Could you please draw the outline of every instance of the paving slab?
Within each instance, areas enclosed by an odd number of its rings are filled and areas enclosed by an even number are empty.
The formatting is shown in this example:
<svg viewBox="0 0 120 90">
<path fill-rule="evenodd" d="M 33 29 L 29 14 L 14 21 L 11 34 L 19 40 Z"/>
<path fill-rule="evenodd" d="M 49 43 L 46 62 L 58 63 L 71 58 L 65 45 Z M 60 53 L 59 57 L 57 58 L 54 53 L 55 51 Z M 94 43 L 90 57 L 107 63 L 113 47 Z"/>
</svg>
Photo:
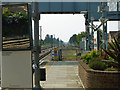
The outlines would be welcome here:
<svg viewBox="0 0 120 90">
<path fill-rule="evenodd" d="M 76 90 L 75 88 L 79 88 L 77 89 L 83 88 L 82 82 L 80 80 L 78 76 L 78 61 L 44 61 L 47 62 L 46 65 L 43 66 L 46 68 L 46 81 L 40 81 L 41 88 L 42 86 L 44 89 L 47 88 L 53 88 L 53 90 L 56 90 L 57 87 L 57 89 L 64 88 L 70 88 L 68 89 L 72 88 L 71 89 L 73 88 L 73 90 L 75 89 Z"/>
</svg>

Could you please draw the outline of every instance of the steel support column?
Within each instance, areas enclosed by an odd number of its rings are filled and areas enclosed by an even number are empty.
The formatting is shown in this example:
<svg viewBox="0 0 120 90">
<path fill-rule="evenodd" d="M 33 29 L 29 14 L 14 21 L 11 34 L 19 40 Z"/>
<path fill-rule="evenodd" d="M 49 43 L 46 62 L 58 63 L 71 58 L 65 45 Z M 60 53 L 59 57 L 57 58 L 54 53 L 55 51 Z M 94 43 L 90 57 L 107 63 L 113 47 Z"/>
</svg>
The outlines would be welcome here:
<svg viewBox="0 0 120 90">
<path fill-rule="evenodd" d="M 99 32 L 101 31 L 97 30 L 97 50 L 100 50 L 100 37 L 99 39 L 100 35 L 99 36 L 100 33 Z"/>
<path fill-rule="evenodd" d="M 93 21 L 91 21 L 91 32 L 92 30 L 91 35 L 91 45 L 92 45 L 91 49 L 94 49 L 94 36 L 93 25 Z"/>
<path fill-rule="evenodd" d="M 107 21 L 106 24 L 105 28 L 106 36 L 106 45 L 105 49 L 107 49 L 108 42 L 107 39 Z"/>
<path fill-rule="evenodd" d="M 31 5 L 32 4 L 28 3 L 28 13 L 29 17 L 28 15 L 29 19 L 29 26 L 30 38 L 29 36 L 30 40 L 30 48 L 33 49 L 33 44 L 32 31 L 32 13 L 31 9 L 32 11 Z"/>
<path fill-rule="evenodd" d="M 103 23 L 103 32 L 102 36 L 103 42 L 103 48 L 106 49 L 107 49 L 107 23 Z"/>
<path fill-rule="evenodd" d="M 90 50 L 90 46 L 89 48 L 90 44 L 90 33 L 88 25 L 86 27 L 87 34 L 86 32 L 87 35 L 86 40 L 86 50 Z"/>
<path fill-rule="evenodd" d="M 42 26 L 40 26 L 40 32 L 39 45 L 39 53 L 41 53 L 42 40 Z"/>
<path fill-rule="evenodd" d="M 0 51 L 2 51 L 2 2 L 0 2 Z M 1 60 L 3 60 L 1 59 L 2 57 L 0 57 Z M 1 55 L 1 56 L 3 56 Z M 0 54 L 1 54 L 1 53 Z M 1 70 L 0 71 L 1 71 Z"/>
<path fill-rule="evenodd" d="M 89 50 L 89 46 L 88 35 L 88 29 L 86 24 L 85 28 L 86 26 L 86 50 Z"/>
<path fill-rule="evenodd" d="M 35 80 L 35 88 L 40 88 L 40 83 L 39 70 L 39 19 L 38 6 L 38 2 L 34 2 L 34 11 L 33 15 L 34 23 L 34 49 L 33 47 L 34 51 L 34 58 L 35 72 L 35 76 L 34 74 Z"/>
<path fill-rule="evenodd" d="M 102 35 L 103 45 L 102 45 L 105 50 L 105 43 L 106 37 L 105 33 L 106 35 L 105 30 L 105 23 L 103 23 L 103 31 Z"/>
<path fill-rule="evenodd" d="M 88 12 L 84 15 L 85 19 L 85 23 L 86 35 L 86 50 L 90 50 L 89 46 L 90 44 L 90 38 L 89 34 L 90 34 L 89 29 L 88 25 L 89 27 L 88 16 Z"/>
<path fill-rule="evenodd" d="M 89 27 L 87 27 L 88 33 L 88 50 L 91 50 L 91 47 L 89 47 L 90 45 L 90 31 Z"/>
</svg>

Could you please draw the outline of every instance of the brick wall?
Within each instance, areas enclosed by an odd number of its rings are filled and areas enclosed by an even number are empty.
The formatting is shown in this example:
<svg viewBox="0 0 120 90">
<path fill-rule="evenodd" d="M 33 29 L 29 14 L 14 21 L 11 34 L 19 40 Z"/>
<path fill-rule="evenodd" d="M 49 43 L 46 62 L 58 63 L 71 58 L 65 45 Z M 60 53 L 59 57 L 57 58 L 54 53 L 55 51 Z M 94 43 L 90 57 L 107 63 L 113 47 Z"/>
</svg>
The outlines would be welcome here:
<svg viewBox="0 0 120 90">
<path fill-rule="evenodd" d="M 88 65 L 87 65 L 83 62 L 80 60 L 79 61 L 79 66 L 78 64 L 79 70 L 78 68 L 79 72 L 79 76 L 81 79 L 86 89 L 87 88 L 120 88 L 120 72 L 116 71 L 104 71 L 94 70 L 89 68 Z"/>
</svg>

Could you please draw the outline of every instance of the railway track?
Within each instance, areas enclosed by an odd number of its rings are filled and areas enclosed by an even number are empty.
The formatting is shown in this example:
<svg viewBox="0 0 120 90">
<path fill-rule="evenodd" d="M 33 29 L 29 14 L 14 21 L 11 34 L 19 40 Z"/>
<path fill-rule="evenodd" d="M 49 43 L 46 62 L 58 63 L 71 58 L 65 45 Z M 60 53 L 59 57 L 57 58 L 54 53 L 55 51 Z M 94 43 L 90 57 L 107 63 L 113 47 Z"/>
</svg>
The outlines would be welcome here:
<svg viewBox="0 0 120 90">
<path fill-rule="evenodd" d="M 20 48 L 30 48 L 30 42 L 29 38 L 24 38 L 20 39 L 14 39 L 4 40 L 2 44 L 3 49 L 10 49 L 17 48 L 15 49 Z"/>
<path fill-rule="evenodd" d="M 47 49 L 49 48 L 44 49 L 44 47 L 39 55 L 39 65 L 40 63 L 42 58 L 43 58 L 51 53 L 52 49 L 52 48 Z M 31 55 L 33 55 L 32 58 L 33 56 L 32 65 L 32 73 L 34 73 L 34 68 L 35 70 L 34 65 L 34 54 Z"/>
<path fill-rule="evenodd" d="M 12 49 L 10 50 L 15 49 L 17 50 L 18 49 L 22 50 L 23 48 L 27 48 L 25 49 L 30 48 L 30 39 L 28 38 L 23 38 L 21 39 L 15 39 L 5 40 L 2 42 L 2 46 L 3 50 L 9 50 Z M 41 49 L 41 53 L 39 55 L 39 64 L 41 61 L 41 59 L 48 55 L 52 50 L 52 48 L 50 47 L 42 47 Z M 34 73 L 34 55 L 32 51 L 32 73 Z"/>
<path fill-rule="evenodd" d="M 9 39 L 9 40 L 5 40 L 3 41 L 2 45 L 4 51 L 4 49 L 13 49 L 13 48 L 16 49 L 19 48 L 19 49 L 22 49 L 22 48 L 30 48 L 30 39 L 29 38 L 21 38 L 21 39 Z M 40 60 L 46 56 L 47 55 L 51 52 L 51 47 L 43 47 L 41 48 L 41 53 L 39 54 L 39 60 Z M 34 58 L 32 64 L 34 63 Z M 31 56 L 34 57 L 34 56 Z M 33 52 L 32 52 L 33 53 Z M 33 55 L 33 54 L 32 55 Z"/>
<path fill-rule="evenodd" d="M 17 49 L 17 48 L 21 49 L 24 48 L 22 49 L 27 48 L 25 49 L 30 48 L 30 39 L 28 38 L 23 38 L 19 39 L 14 39 L 4 40 L 2 44 L 3 51 L 5 49 Z M 41 53 L 45 51 L 47 49 L 52 48 L 50 47 L 42 47 L 41 50 L 42 52 Z"/>
</svg>

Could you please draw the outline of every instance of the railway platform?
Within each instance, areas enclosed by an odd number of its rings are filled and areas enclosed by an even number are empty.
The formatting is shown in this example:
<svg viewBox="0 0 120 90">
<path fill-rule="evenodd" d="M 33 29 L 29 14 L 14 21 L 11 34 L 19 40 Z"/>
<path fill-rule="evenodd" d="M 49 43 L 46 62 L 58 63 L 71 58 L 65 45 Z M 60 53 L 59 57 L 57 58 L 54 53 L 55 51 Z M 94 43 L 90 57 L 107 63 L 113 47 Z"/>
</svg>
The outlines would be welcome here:
<svg viewBox="0 0 120 90">
<path fill-rule="evenodd" d="M 57 90 L 61 89 L 65 90 L 63 89 L 68 90 L 78 90 L 84 88 L 84 87 L 79 77 L 78 76 L 78 61 L 53 61 L 49 60 L 50 58 L 49 54 L 46 58 L 45 57 L 43 61 L 40 66 L 41 67 L 45 67 L 46 69 L 46 81 L 40 81 L 40 85 L 43 89 L 47 90 L 51 89 L 49 90 Z"/>
</svg>

